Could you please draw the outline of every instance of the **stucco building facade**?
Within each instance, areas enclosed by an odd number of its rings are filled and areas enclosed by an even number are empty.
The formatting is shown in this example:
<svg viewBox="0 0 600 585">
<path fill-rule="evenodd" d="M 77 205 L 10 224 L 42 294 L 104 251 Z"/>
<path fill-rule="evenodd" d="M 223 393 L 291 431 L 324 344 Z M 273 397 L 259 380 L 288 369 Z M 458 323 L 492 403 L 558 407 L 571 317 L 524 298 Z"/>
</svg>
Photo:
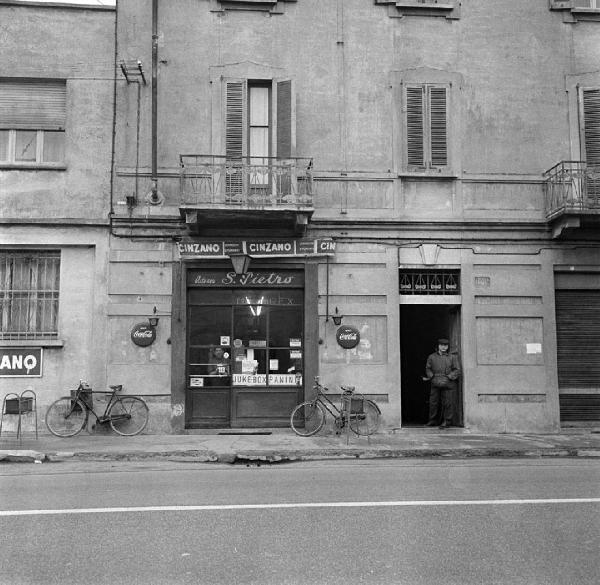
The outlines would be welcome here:
<svg viewBox="0 0 600 585">
<path fill-rule="evenodd" d="M 1 21 L 8 24 L 9 56 L 0 66 L 0 136 L 7 137 L 0 168 L 1 247 L 5 283 L 9 270 L 44 265 L 41 281 L 52 281 L 53 315 L 17 324 L 16 285 L 5 284 L 2 350 L 44 349 L 42 374 L 2 371 L 0 391 L 30 384 L 44 405 L 85 377 L 97 388 L 116 383 L 145 396 L 151 408 L 151 432 L 286 426 L 292 406 L 312 395 L 312 379 L 317 375 L 333 390 L 349 383 L 379 403 L 386 427 L 420 426 L 426 422 L 427 388 L 420 376 L 437 337 L 448 337 L 463 363 L 455 424 L 485 432 L 556 431 L 563 425 L 593 424 L 599 419 L 600 223 L 600 6 L 581 0 L 402 2 L 384 0 L 178 1 L 126 0 L 114 10 L 32 6 L 0 1 Z M 47 115 L 33 128 L 6 95 L 24 95 L 32 86 Z M 355 349 L 343 349 L 336 340 L 339 316 L 361 336 Z M 19 161 L 22 132 L 36 130 L 38 158 Z M 152 344 L 138 344 L 133 332 L 153 318 Z M 46 156 L 59 159 L 64 138 L 63 160 L 44 160 L 44 143 L 60 145 Z M 71 31 L 72 42 L 62 43 L 62 29 Z M 40 39 L 25 38 L 24 30 L 34 30 Z M 39 330 L 45 318 L 51 330 Z"/>
</svg>

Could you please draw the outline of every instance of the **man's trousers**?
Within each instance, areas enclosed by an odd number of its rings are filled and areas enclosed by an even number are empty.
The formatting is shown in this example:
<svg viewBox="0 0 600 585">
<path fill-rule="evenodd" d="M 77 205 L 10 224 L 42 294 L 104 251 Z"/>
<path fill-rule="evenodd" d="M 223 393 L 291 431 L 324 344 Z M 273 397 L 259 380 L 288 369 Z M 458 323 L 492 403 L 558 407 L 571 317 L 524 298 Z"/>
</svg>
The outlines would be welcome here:
<svg viewBox="0 0 600 585">
<path fill-rule="evenodd" d="M 456 392 L 456 388 L 439 387 L 432 384 L 430 390 L 429 413 L 429 423 L 434 424 L 439 424 L 443 422 L 451 425 L 454 414 L 454 405 Z"/>
</svg>

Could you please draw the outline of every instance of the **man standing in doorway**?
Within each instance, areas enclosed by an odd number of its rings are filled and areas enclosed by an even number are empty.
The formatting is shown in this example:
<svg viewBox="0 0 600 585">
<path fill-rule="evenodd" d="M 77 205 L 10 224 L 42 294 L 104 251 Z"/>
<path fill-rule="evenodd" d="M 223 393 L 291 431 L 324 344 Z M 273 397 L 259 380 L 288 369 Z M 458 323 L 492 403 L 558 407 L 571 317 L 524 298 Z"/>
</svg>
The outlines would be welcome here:
<svg viewBox="0 0 600 585">
<path fill-rule="evenodd" d="M 429 412 L 429 419 L 426 426 L 437 426 L 441 420 L 440 428 L 451 427 L 454 414 L 454 405 L 456 400 L 457 380 L 460 374 L 458 355 L 449 353 L 449 339 L 442 338 L 437 340 L 437 350 L 428 356 L 426 364 L 426 380 L 431 381 Z"/>
</svg>

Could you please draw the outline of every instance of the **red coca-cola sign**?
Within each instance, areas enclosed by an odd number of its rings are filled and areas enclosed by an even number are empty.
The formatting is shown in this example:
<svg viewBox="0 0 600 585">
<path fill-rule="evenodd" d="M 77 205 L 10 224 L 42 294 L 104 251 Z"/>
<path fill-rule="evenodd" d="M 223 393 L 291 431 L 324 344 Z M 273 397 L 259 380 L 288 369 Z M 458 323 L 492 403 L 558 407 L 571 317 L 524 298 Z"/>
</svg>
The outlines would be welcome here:
<svg viewBox="0 0 600 585">
<path fill-rule="evenodd" d="M 360 334 L 359 330 L 354 327 L 350 326 L 342 326 L 337 329 L 336 336 L 337 343 L 342 347 L 346 349 L 351 349 L 355 347 L 359 344 L 360 338 Z"/>
<path fill-rule="evenodd" d="M 137 323 L 133 328 L 131 332 L 131 338 L 134 344 L 143 347 L 151 345 L 155 341 L 156 337 L 156 333 L 155 328 L 146 323 Z"/>
</svg>

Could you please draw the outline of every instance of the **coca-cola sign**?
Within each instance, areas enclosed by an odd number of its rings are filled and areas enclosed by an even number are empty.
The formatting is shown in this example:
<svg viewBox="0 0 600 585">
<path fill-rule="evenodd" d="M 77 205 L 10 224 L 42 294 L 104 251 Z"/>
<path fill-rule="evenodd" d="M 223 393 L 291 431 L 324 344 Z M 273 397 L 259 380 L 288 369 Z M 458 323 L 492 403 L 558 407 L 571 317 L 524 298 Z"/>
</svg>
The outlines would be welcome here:
<svg viewBox="0 0 600 585">
<path fill-rule="evenodd" d="M 359 344 L 360 340 L 360 334 L 359 330 L 354 327 L 350 326 L 342 326 L 337 329 L 336 336 L 337 343 L 342 347 L 346 349 L 351 349 L 355 347 Z"/>
<path fill-rule="evenodd" d="M 143 347 L 149 346 L 155 341 L 156 337 L 156 333 L 155 328 L 146 323 L 137 323 L 133 328 L 131 332 L 131 338 L 134 344 Z"/>
</svg>

